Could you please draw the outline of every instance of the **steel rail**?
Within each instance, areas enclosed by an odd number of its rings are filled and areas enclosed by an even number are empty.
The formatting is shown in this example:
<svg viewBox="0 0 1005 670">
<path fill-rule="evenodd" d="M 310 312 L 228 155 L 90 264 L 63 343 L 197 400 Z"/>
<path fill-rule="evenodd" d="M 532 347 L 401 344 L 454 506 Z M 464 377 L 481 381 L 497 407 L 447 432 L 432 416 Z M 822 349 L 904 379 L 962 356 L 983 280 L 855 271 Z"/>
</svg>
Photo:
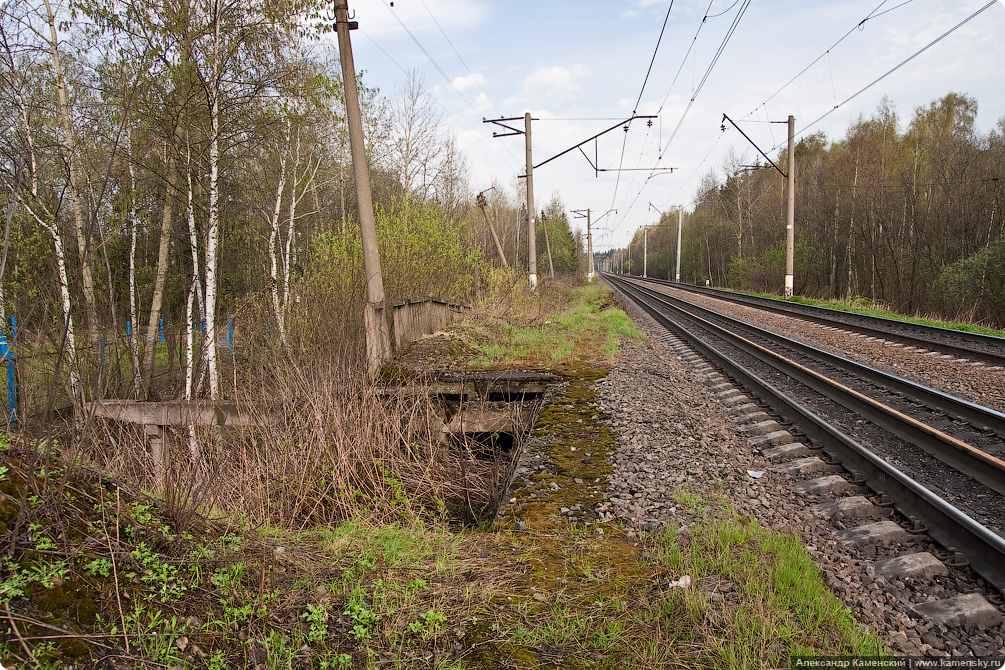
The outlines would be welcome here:
<svg viewBox="0 0 1005 670">
<path fill-rule="evenodd" d="M 788 316 L 793 316 L 827 326 L 838 326 L 874 337 L 895 339 L 915 347 L 931 350 L 939 350 L 957 357 L 978 360 L 994 365 L 1005 366 L 1005 338 L 904 321 L 809 305 L 788 302 L 783 300 L 754 296 L 717 289 L 683 284 L 652 278 L 635 278 L 748 306 Z M 951 338 L 964 344 L 956 344 L 937 338 Z M 897 329 L 916 331 L 918 335 L 902 332 Z M 974 347 L 987 346 L 991 351 Z"/>
<path fill-rule="evenodd" d="M 789 339 L 714 313 L 637 285 L 637 290 L 648 298 L 668 306 L 692 321 L 699 327 L 773 368 L 783 372 L 818 393 L 861 415 L 891 433 L 911 442 L 931 455 L 1001 494 L 1005 495 L 1005 462 L 945 433 L 791 359 L 713 323 L 681 306 L 697 309 L 751 329 L 779 344 L 788 345 L 794 342 Z M 865 366 L 831 355 L 838 367 L 854 374 Z"/>
<path fill-rule="evenodd" d="M 672 296 L 656 292 L 654 297 L 687 307 L 701 314 L 712 316 L 726 322 L 749 330 L 759 336 L 792 349 L 861 378 L 902 394 L 911 396 L 932 409 L 940 410 L 953 417 L 961 418 L 978 430 L 991 430 L 1005 440 L 1005 414 L 888 373 L 753 325 L 748 323 Z"/>
<path fill-rule="evenodd" d="M 975 571 L 999 589 L 1005 589 L 1005 539 L 982 525 L 874 453 L 809 409 L 754 373 L 730 359 L 706 343 L 686 326 L 676 323 L 650 302 L 640 291 L 617 276 L 601 275 L 613 286 L 635 302 L 661 325 L 681 336 L 691 347 L 738 383 L 795 424 L 809 437 L 838 457 L 848 469 L 859 474 L 871 490 L 888 495 L 902 514 L 916 517 L 925 524 L 930 535 L 943 546 L 957 548 L 967 555 Z"/>
</svg>

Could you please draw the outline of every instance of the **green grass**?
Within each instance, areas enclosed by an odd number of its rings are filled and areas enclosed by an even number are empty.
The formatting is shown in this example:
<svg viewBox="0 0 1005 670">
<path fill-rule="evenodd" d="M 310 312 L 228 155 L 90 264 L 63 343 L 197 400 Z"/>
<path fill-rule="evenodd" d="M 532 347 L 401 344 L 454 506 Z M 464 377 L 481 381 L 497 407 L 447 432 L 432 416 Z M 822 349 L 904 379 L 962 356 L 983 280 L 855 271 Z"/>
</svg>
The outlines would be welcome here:
<svg viewBox="0 0 1005 670">
<path fill-rule="evenodd" d="M 612 361 L 625 342 L 639 342 L 643 336 L 632 320 L 621 310 L 614 306 L 610 290 L 605 286 L 588 285 L 579 287 L 562 296 L 567 302 L 545 319 L 529 319 L 531 323 L 518 323 L 526 313 L 518 314 L 517 323 L 494 320 L 478 330 L 475 336 L 475 346 L 482 353 L 468 362 L 475 366 L 528 365 L 550 366 L 585 359 Z"/>
<path fill-rule="evenodd" d="M 891 311 L 884 306 L 866 298 L 854 298 L 850 300 L 825 300 L 796 296 L 784 301 L 800 304 L 901 321 L 998 337 L 1005 337 L 1005 330 L 991 328 L 977 324 L 947 321 L 939 319 L 904 315 Z M 778 300 L 784 300 L 778 296 L 773 294 L 750 293 L 754 296 Z"/>
<path fill-rule="evenodd" d="M 819 571 L 799 540 L 791 535 L 765 529 L 747 517 L 728 515 L 723 518 L 690 525 L 687 537 L 681 537 L 674 528 L 658 539 L 654 559 L 676 574 L 686 574 L 711 589 L 725 587 L 727 600 L 715 602 L 702 592 L 678 588 L 666 603 L 678 617 L 674 624 L 684 635 L 688 629 L 702 632 L 701 664 L 710 667 L 773 667 L 784 664 L 790 654 L 873 655 L 888 653 L 874 634 L 861 628 L 849 610 L 825 585 Z"/>
</svg>

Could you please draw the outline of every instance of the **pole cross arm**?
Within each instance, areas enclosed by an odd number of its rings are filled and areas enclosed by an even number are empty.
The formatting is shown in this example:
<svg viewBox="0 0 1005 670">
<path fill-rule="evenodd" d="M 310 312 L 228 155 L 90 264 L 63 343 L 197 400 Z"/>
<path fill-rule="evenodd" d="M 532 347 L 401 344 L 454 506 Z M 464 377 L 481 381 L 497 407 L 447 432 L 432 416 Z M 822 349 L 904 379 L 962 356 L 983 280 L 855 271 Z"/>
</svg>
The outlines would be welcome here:
<svg viewBox="0 0 1005 670">
<path fill-rule="evenodd" d="M 723 116 L 723 121 L 729 121 L 744 137 L 783 177 L 787 179 L 788 175 L 776 164 L 761 150 L 733 120 L 724 113 Z M 723 130 L 725 130 L 725 126 L 723 124 Z"/>
<path fill-rule="evenodd" d="M 482 123 L 493 123 L 512 132 L 505 133 L 493 132 L 493 137 L 503 137 L 522 134 L 526 134 L 524 131 L 505 124 L 505 122 L 522 121 L 524 117 L 515 117 L 511 118 L 489 119 L 483 118 Z M 539 119 L 531 119 L 535 121 Z"/>
<path fill-rule="evenodd" d="M 621 127 L 630 122 L 636 119 L 648 119 L 659 118 L 654 115 L 634 115 L 629 118 L 619 122 L 613 126 L 596 134 L 549 158 L 534 166 L 534 170 L 562 156 L 579 148 L 583 145 L 598 138 L 603 135 Z M 608 171 L 606 170 L 597 170 L 600 171 Z"/>
</svg>

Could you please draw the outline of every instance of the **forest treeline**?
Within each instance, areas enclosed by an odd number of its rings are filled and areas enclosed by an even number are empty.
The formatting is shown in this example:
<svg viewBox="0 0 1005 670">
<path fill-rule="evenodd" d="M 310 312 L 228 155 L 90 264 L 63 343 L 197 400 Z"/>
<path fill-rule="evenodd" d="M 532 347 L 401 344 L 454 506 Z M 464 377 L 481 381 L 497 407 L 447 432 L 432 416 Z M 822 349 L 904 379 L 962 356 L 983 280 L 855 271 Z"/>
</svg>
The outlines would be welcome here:
<svg viewBox="0 0 1005 670">
<path fill-rule="evenodd" d="M 840 139 L 832 141 L 820 133 L 803 138 L 796 146 L 796 210 L 795 289 L 796 295 L 844 299 L 863 297 L 887 304 L 905 314 L 935 314 L 1005 326 L 1005 230 L 1001 208 L 1005 187 L 1001 179 L 1005 162 L 1005 117 L 986 135 L 975 129 L 978 101 L 965 95 L 950 93 L 916 110 L 904 124 L 891 102 L 885 99 L 873 115 L 857 119 Z M 747 290 L 780 293 L 784 283 L 786 206 L 784 178 L 770 165 L 759 162 L 751 168 L 743 155 L 732 154 L 718 170 L 705 174 L 692 209 L 683 213 L 682 280 Z M 678 221 L 677 211 L 670 211 L 649 234 L 649 275 L 672 277 Z M 635 275 L 642 269 L 642 232 L 638 232 L 629 250 Z M 787 158 L 784 148 L 775 162 L 785 167 Z"/>
<path fill-rule="evenodd" d="M 78 405 L 99 394 L 149 398 L 165 356 L 180 370 L 173 386 L 155 393 L 187 398 L 221 395 L 220 342 L 232 314 L 244 342 L 267 342 L 283 353 L 358 362 L 364 293 L 355 197 L 339 63 L 333 40 L 319 39 L 323 7 L 312 0 L 252 0 L 238 4 L 192 0 L 85 0 L 67 5 L 10 0 L 0 10 L 0 111 L 6 130 L 0 138 L 0 204 L 5 215 L 4 269 L 0 277 L 0 306 L 6 330 L 15 314 L 23 362 L 29 352 L 45 360 L 31 368 L 33 378 L 66 378 L 66 393 Z M 501 265 L 486 219 L 492 220 L 510 264 L 526 263 L 526 229 L 521 184 L 487 184 L 487 218 L 477 205 L 464 158 L 444 126 L 442 109 L 414 71 L 393 91 L 377 91 L 360 78 L 364 124 L 387 295 L 390 300 L 429 295 L 467 303 L 494 284 L 515 279 L 492 269 Z M 549 236 L 538 226 L 539 274 L 548 277 L 548 245 L 556 273 L 577 272 L 581 258 L 563 206 L 556 195 L 543 212 Z M 121 377 L 108 384 L 111 367 Z"/>
</svg>

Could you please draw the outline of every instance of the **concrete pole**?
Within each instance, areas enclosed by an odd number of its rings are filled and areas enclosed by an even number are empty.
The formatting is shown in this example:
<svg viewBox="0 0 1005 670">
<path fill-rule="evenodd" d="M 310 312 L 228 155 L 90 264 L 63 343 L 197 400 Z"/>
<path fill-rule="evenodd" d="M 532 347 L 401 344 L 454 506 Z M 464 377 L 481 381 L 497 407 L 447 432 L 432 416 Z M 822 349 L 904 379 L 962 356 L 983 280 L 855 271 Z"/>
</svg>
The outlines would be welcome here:
<svg viewBox="0 0 1005 670">
<path fill-rule="evenodd" d="M 792 298 L 794 291 L 794 223 L 795 187 L 795 158 L 794 149 L 795 119 L 791 114 L 788 118 L 788 134 L 787 205 L 786 248 L 785 298 Z"/>
<path fill-rule="evenodd" d="M 594 277 L 594 261 L 592 243 L 591 221 L 590 216 L 590 209 L 587 209 L 587 223 L 588 233 L 587 237 L 588 251 L 588 281 L 592 282 Z"/>
<path fill-rule="evenodd" d="M 680 284 L 681 279 L 681 258 L 682 236 L 682 215 L 683 207 L 680 205 L 678 209 L 679 213 L 677 243 L 676 264 L 675 281 Z"/>
<path fill-rule="evenodd" d="M 648 227 L 644 227 L 644 243 L 643 274 L 643 278 L 647 278 L 647 239 Z"/>
<path fill-rule="evenodd" d="M 526 174 L 526 190 L 528 222 L 528 255 L 529 283 L 531 290 L 535 290 L 537 285 L 536 240 L 536 225 L 533 183 L 533 171 L 531 125 L 531 114 L 527 111 L 524 118 L 525 124 Z"/>
<path fill-rule="evenodd" d="M 385 300 L 375 223 L 357 84 L 349 33 L 348 5 L 346 0 L 335 2 L 336 26 L 345 97 L 345 104 L 350 137 L 350 146 L 358 205 L 359 220 L 367 296 L 365 315 L 366 340 L 368 367 L 371 373 L 376 373 L 380 366 L 390 358 L 391 352 L 386 316 L 383 304 Z"/>
</svg>

